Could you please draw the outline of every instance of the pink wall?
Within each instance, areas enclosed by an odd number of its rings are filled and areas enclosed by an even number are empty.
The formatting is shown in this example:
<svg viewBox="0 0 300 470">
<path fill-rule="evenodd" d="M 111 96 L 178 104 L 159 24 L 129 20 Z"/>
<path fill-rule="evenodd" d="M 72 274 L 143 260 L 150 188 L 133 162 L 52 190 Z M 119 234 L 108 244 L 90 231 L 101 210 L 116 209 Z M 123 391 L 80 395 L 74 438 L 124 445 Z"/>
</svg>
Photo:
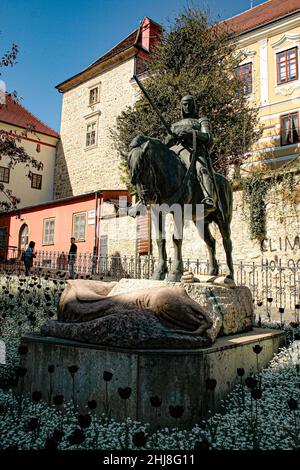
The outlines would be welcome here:
<svg viewBox="0 0 300 470">
<path fill-rule="evenodd" d="M 13 215 L 8 215 L 0 217 L 0 227 L 9 226 L 9 236 L 7 244 L 10 246 L 14 246 L 18 247 L 20 229 L 25 222 L 29 228 L 29 241 L 36 241 L 35 250 L 60 251 L 69 252 L 70 240 L 72 233 L 73 213 L 86 212 L 85 241 L 77 241 L 78 253 L 83 252 L 93 252 L 95 241 L 95 224 L 89 224 L 88 212 L 91 210 L 96 210 L 96 196 L 93 194 L 88 196 L 83 196 L 62 202 L 57 201 L 49 204 L 26 209 L 26 208 L 19 210 L 20 219 Z M 43 227 L 44 219 L 55 218 L 54 245 L 43 245 Z M 108 191 L 98 197 L 98 206 L 102 198 L 104 201 L 112 197 L 118 197 L 118 194 L 127 195 L 126 191 Z"/>
</svg>

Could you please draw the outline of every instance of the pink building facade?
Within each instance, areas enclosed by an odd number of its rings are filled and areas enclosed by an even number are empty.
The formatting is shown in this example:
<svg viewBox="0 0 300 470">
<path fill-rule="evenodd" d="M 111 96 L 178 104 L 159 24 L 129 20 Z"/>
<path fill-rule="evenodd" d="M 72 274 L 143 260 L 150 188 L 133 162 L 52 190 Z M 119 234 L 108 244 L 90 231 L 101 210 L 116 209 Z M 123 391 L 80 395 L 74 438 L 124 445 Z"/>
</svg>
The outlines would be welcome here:
<svg viewBox="0 0 300 470">
<path fill-rule="evenodd" d="M 21 251 L 25 249 L 31 240 L 36 241 L 35 249 L 39 251 L 68 253 L 70 245 L 70 237 L 75 236 L 78 253 L 88 253 L 98 255 L 101 249 L 100 243 L 101 235 L 101 206 L 106 202 L 117 199 L 121 196 L 130 199 L 126 190 L 108 190 L 94 192 L 42 204 L 36 206 L 26 207 L 15 212 L 0 214 L 0 257 L 6 259 L 20 257 Z"/>
</svg>

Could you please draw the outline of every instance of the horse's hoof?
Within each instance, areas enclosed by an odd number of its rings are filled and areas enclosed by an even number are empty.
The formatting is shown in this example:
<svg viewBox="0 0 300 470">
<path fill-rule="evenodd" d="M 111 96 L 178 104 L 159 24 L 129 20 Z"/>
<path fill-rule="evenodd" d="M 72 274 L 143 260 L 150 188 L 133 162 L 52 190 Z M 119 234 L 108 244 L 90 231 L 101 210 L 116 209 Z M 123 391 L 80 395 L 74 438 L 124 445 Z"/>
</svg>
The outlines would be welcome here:
<svg viewBox="0 0 300 470">
<path fill-rule="evenodd" d="M 209 270 L 208 274 L 210 275 L 208 276 L 218 276 L 219 274 L 219 270 L 218 268 L 214 268 L 210 270 Z"/>
<path fill-rule="evenodd" d="M 166 272 L 162 271 L 155 271 L 152 275 L 152 280 L 164 280 L 166 275 Z"/>
<path fill-rule="evenodd" d="M 183 276 L 183 271 L 181 272 L 174 272 L 169 274 L 167 280 L 171 282 L 180 282 L 181 280 L 182 274 Z"/>
</svg>

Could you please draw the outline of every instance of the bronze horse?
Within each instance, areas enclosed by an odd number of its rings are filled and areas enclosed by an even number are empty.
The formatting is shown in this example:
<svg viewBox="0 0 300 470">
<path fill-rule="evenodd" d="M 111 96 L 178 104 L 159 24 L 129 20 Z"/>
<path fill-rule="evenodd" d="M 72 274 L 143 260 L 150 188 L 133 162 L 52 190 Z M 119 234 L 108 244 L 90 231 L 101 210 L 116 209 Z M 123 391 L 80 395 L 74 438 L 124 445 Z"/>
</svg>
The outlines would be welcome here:
<svg viewBox="0 0 300 470">
<path fill-rule="evenodd" d="M 196 226 L 200 235 L 207 245 L 209 256 L 209 275 L 219 275 L 219 268 L 216 257 L 215 241 L 209 229 L 210 222 L 215 222 L 219 228 L 223 241 L 227 264 L 226 277 L 233 279 L 234 275 L 232 255 L 232 247 L 230 227 L 232 215 L 232 191 L 230 183 L 223 175 L 215 172 L 215 179 L 220 199 L 223 215 L 218 205 L 212 210 L 207 210 L 204 206 L 203 230 L 199 230 L 196 218 L 197 213 L 196 208 L 204 198 L 203 191 L 193 170 L 184 188 L 182 183 L 187 172 L 189 163 L 159 140 L 139 134 L 132 142 L 130 146 L 131 151 L 127 154 L 122 152 L 127 158 L 127 162 L 131 177 L 131 183 L 136 186 L 138 196 L 144 204 L 153 203 L 160 205 L 177 203 L 183 208 L 187 204 L 192 205 L 192 219 Z M 159 211 L 158 236 L 156 240 L 159 256 L 158 265 L 151 278 L 160 280 L 164 279 L 167 272 L 167 262 L 166 241 L 163 236 L 164 228 L 164 218 Z M 183 273 L 182 246 L 182 238 L 173 235 L 174 253 L 173 271 L 168 274 L 168 280 L 179 281 Z M 182 210 L 182 220 L 178 221 L 178 217 L 174 217 L 175 230 L 180 234 L 179 221 L 183 227 L 184 219 L 184 210 Z"/>
</svg>

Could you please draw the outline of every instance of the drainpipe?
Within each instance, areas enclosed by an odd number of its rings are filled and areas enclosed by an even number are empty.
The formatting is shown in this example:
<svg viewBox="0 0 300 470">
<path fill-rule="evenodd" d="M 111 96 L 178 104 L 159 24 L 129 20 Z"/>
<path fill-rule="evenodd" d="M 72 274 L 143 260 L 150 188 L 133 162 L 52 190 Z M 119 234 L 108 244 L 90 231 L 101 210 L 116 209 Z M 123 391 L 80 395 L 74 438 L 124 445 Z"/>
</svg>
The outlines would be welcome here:
<svg viewBox="0 0 300 470">
<path fill-rule="evenodd" d="M 100 206 L 101 208 L 102 198 L 102 193 L 101 193 L 97 191 L 95 194 L 95 221 L 94 240 L 93 255 L 94 259 L 93 266 L 93 274 L 95 273 L 96 269 L 96 261 L 99 251 L 99 239 L 98 232 L 99 216 L 98 211 L 99 213 L 99 196 L 100 198 Z"/>
</svg>

